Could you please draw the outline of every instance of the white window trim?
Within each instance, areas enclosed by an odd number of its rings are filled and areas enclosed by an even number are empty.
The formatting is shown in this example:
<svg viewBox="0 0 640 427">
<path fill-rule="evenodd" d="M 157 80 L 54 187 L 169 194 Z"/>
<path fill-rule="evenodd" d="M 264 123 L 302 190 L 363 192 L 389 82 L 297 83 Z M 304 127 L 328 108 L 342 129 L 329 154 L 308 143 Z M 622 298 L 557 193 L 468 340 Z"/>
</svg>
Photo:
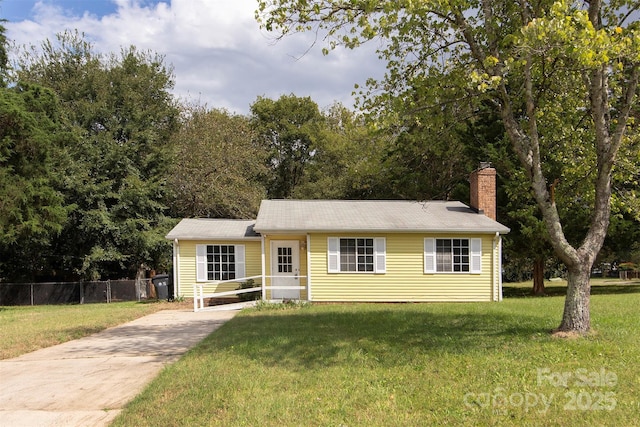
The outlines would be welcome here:
<svg viewBox="0 0 640 427">
<path fill-rule="evenodd" d="M 424 238 L 424 274 L 482 274 L 482 238 L 452 237 L 440 237 L 438 238 Z M 470 254 L 469 265 L 469 272 L 443 271 L 437 271 L 436 260 L 436 239 L 465 239 L 469 241 Z"/>
<path fill-rule="evenodd" d="M 340 237 L 328 237 L 327 246 L 327 272 L 330 273 L 353 274 L 386 274 L 386 238 L 382 237 L 354 237 L 342 236 Z M 363 239 L 373 239 L 374 259 L 374 271 L 340 271 L 340 239 Z"/>
<path fill-rule="evenodd" d="M 202 244 L 196 245 L 196 282 L 218 282 L 221 280 L 207 280 L 207 246 L 234 246 L 235 264 L 235 270 L 236 278 L 230 281 L 240 281 L 246 276 L 245 269 L 245 245 L 237 245 L 222 243 L 210 243 L 208 244 Z"/>
</svg>

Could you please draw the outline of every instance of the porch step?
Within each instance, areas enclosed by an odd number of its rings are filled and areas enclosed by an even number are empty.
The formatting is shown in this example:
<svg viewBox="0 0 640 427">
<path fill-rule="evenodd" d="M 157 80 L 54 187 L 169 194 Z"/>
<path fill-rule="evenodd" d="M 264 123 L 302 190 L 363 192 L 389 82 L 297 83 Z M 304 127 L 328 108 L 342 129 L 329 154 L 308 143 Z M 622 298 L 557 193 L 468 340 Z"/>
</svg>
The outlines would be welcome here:
<svg viewBox="0 0 640 427">
<path fill-rule="evenodd" d="M 252 307 L 256 305 L 258 301 L 247 301 L 245 302 L 229 303 L 216 305 L 212 306 L 205 306 L 198 311 L 221 311 L 240 310 L 245 308 Z"/>
</svg>

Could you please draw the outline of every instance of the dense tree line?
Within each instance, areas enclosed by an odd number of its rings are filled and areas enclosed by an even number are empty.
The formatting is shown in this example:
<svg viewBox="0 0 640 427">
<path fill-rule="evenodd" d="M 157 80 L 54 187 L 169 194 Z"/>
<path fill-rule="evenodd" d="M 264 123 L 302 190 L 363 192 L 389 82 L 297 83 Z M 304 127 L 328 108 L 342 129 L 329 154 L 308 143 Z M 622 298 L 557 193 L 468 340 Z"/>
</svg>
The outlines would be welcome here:
<svg viewBox="0 0 640 427">
<path fill-rule="evenodd" d="M 266 159 L 267 153 L 256 142 L 255 132 L 250 123 L 249 118 L 222 110 L 208 110 L 197 106 L 184 109 L 182 116 L 180 129 L 174 135 L 172 141 L 173 150 L 168 177 L 168 183 L 170 190 L 169 203 L 171 215 L 175 217 L 234 218 L 246 219 L 255 217 L 261 200 L 266 197 L 267 188 L 263 183 L 263 177 L 267 175 Z"/>
<path fill-rule="evenodd" d="M 323 110 L 310 98 L 288 94 L 276 99 L 257 97 L 246 116 L 200 106 L 181 105 L 170 95 L 174 75 L 161 56 L 129 47 L 116 54 L 99 55 L 80 34 L 68 32 L 22 54 L 15 70 L 1 62 L 3 80 L 0 89 L 0 280 L 58 280 L 133 277 L 141 268 L 170 269 L 171 247 L 163 236 L 182 217 L 253 218 L 262 198 L 393 199 L 468 199 L 468 175 L 480 161 L 490 160 L 499 171 L 499 219 L 513 229 L 505 245 L 506 270 L 514 279 L 528 275 L 536 264 L 541 270 L 554 259 L 544 223 L 528 185 L 526 173 L 509 147 L 502 118 L 487 104 L 478 105 L 475 99 L 461 98 L 435 109 L 416 109 L 410 120 L 391 121 L 381 116 L 366 117 L 337 103 Z M 624 162 L 614 178 L 616 188 L 610 234 L 601 255 L 605 261 L 634 259 L 640 249 L 639 215 L 635 199 L 640 161 L 637 141 L 625 145 Z M 549 171 L 563 171 L 556 195 L 568 240 L 577 241 L 589 215 L 590 192 L 584 187 L 584 168 L 565 169 L 567 153 L 559 147 L 546 158 Z M 7 58 L 2 44 L 0 59 Z"/>
<path fill-rule="evenodd" d="M 637 151 L 637 126 L 635 122 L 640 68 L 638 57 L 640 30 L 634 18 L 638 7 L 637 2 L 596 0 L 585 2 L 558 1 L 514 2 L 498 0 L 439 2 L 384 1 L 278 0 L 259 2 L 257 15 L 264 28 L 281 36 L 294 32 L 312 31 L 327 42 L 326 52 L 338 46 L 355 48 L 373 39 L 379 42 L 378 54 L 387 64 L 387 72 L 381 81 L 370 80 L 367 89 L 363 91 L 364 105 L 384 123 L 407 127 L 421 123 L 426 110 L 437 117 L 452 103 L 464 106 L 457 113 L 466 114 L 465 104 L 471 104 L 471 113 L 481 112 L 483 106 L 488 106 L 501 122 L 512 154 L 517 160 L 540 216 L 548 243 L 566 268 L 568 283 L 563 316 L 558 332 L 584 334 L 591 330 L 589 305 L 591 268 L 603 247 L 610 225 L 620 156 L 627 150 Z M 637 177 L 637 167 L 630 174 Z"/>
<path fill-rule="evenodd" d="M 13 218 L 19 227 L 5 227 L 2 242 L 2 276 L 11 279 L 92 279 L 128 276 L 144 265 L 159 266 L 166 258 L 166 244 L 162 237 L 162 230 L 168 230 L 172 222 L 167 215 L 166 203 L 169 139 L 178 128 L 178 110 L 168 90 L 172 87 L 171 73 L 158 56 L 138 51 L 132 47 L 107 57 L 95 54 L 90 44 L 74 33 L 63 33 L 55 43 L 46 41 L 40 49 L 23 56 L 15 73 L 15 84 L 3 89 L 3 121 L 15 120 L 2 129 L 13 134 L 3 137 L 11 156 L 2 164 L 4 172 L 10 174 L 9 185 L 3 188 L 3 200 L 13 202 L 13 213 L 2 217 Z M 18 235 L 14 231 L 29 226 Z"/>
</svg>

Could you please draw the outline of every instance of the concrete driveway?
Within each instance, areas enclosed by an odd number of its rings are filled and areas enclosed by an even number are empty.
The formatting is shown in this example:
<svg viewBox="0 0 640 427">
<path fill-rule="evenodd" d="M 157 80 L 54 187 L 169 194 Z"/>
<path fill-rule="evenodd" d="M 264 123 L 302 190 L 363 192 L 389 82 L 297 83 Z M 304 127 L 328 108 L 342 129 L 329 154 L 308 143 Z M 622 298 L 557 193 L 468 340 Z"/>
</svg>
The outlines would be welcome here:
<svg viewBox="0 0 640 427">
<path fill-rule="evenodd" d="M 175 361 L 188 350 L 236 314 L 238 310 L 202 311 L 170 310 L 159 312 L 78 340 L 43 349 L 15 358 L 0 361 L 0 426 L 14 427 L 19 426 L 106 426 L 118 415 L 126 403 L 135 397 L 159 372 L 164 366 Z"/>
</svg>

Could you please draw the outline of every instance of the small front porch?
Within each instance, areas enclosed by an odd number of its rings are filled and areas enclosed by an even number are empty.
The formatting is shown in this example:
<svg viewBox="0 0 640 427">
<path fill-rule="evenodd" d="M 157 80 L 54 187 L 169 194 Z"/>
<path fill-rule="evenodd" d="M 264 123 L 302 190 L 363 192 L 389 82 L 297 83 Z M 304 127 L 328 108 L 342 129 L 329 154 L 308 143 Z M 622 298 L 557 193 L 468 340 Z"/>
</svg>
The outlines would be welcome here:
<svg viewBox="0 0 640 427">
<path fill-rule="evenodd" d="M 210 307 L 205 305 L 205 299 L 228 298 L 230 303 L 237 303 L 236 298 L 247 301 L 252 298 L 246 298 L 246 294 L 259 292 L 259 297 L 255 298 L 264 301 L 311 301 L 310 281 L 308 274 L 308 235 L 277 235 L 275 236 L 262 236 L 261 243 L 261 274 L 227 280 L 209 281 L 205 283 L 196 283 L 193 288 L 194 304 L 194 311 L 199 311 Z M 224 291 L 214 291 L 217 289 L 224 289 Z M 229 290 L 230 286 L 236 289 Z"/>
<path fill-rule="evenodd" d="M 291 282 L 291 275 L 286 275 L 264 276 L 260 275 L 230 280 L 195 284 L 193 290 L 194 300 L 194 312 L 205 310 L 226 310 L 243 308 L 255 305 L 257 300 L 276 302 L 280 302 L 292 300 L 302 301 L 306 301 L 308 298 L 300 298 L 301 294 L 305 296 L 309 295 L 307 283 L 307 276 L 295 276 L 295 282 Z M 237 283 L 239 289 L 221 292 L 206 292 L 205 288 L 212 285 L 216 286 L 228 283 Z M 255 300 L 247 300 L 243 301 L 241 295 L 247 294 L 253 292 L 260 292 L 260 296 Z M 205 305 L 205 301 L 212 299 L 227 299 L 230 301 L 214 305 Z M 250 281 L 257 282 L 256 286 L 248 288 L 239 286 Z M 238 302 L 234 297 L 241 298 Z M 269 285 L 262 285 L 265 283 L 269 283 Z"/>
</svg>

